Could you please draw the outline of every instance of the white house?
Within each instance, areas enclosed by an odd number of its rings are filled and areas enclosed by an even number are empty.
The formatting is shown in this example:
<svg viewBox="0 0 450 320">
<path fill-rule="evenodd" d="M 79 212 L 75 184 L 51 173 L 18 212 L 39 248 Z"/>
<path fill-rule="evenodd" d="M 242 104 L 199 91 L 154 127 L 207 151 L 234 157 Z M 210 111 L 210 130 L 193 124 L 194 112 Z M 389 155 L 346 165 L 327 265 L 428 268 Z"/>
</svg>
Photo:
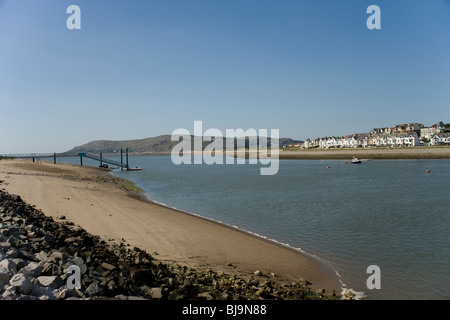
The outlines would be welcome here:
<svg viewBox="0 0 450 320">
<path fill-rule="evenodd" d="M 446 133 L 434 134 L 430 139 L 430 145 L 436 146 L 437 145 L 450 145 L 450 132 L 444 132 Z"/>
<path fill-rule="evenodd" d="M 441 121 L 440 120 L 436 126 L 435 126 L 423 128 L 420 130 L 420 134 L 421 138 L 425 138 L 431 140 L 432 136 L 436 134 L 444 133 L 445 131 L 445 126 L 443 122 Z"/>
<path fill-rule="evenodd" d="M 342 137 L 326 137 L 317 139 L 317 146 L 324 149 L 331 148 L 346 148 L 369 147 L 410 147 L 419 146 L 420 140 L 416 131 L 402 132 L 393 132 L 388 128 L 383 128 L 381 129 L 375 129 L 367 134 L 355 134 Z M 445 144 L 445 138 L 438 138 L 435 143 Z"/>
<path fill-rule="evenodd" d="M 368 145 L 378 147 L 397 147 L 410 146 L 410 147 L 419 145 L 419 140 L 418 136 L 416 132 L 408 132 L 404 133 L 393 133 L 389 134 L 383 133 L 385 134 L 374 135 L 369 138 Z"/>
</svg>

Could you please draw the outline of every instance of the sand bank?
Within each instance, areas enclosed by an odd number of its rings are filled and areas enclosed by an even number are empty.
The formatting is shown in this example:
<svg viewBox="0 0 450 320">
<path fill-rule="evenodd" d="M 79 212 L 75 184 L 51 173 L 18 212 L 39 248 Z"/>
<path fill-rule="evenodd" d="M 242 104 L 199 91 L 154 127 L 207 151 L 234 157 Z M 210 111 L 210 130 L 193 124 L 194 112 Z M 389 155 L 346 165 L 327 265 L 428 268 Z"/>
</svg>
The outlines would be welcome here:
<svg viewBox="0 0 450 320">
<path fill-rule="evenodd" d="M 1 187 L 10 193 L 19 195 L 27 202 L 42 210 L 45 214 L 55 217 L 62 215 L 92 234 L 116 241 L 123 239 L 132 246 L 136 246 L 145 250 L 160 260 L 198 268 L 209 268 L 229 274 L 246 277 L 258 269 L 268 275 L 273 272 L 276 276 L 271 281 L 289 282 L 304 278 L 312 283 L 313 287 L 340 290 L 339 280 L 332 269 L 313 258 L 288 248 L 227 226 L 146 201 L 140 196 L 122 188 L 117 178 L 99 169 L 65 164 L 35 163 L 23 160 L 0 160 L 0 180 L 4 181 Z"/>
</svg>

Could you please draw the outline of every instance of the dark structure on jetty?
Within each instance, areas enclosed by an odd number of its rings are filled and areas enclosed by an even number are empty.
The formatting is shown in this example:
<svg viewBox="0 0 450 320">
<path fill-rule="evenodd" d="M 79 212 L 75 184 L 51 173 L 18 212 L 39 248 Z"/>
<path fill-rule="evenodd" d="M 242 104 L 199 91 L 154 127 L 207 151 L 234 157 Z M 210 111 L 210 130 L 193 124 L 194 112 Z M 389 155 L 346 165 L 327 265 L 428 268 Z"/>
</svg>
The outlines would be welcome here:
<svg viewBox="0 0 450 320">
<path fill-rule="evenodd" d="M 104 168 L 108 168 L 108 165 L 113 165 L 118 167 L 122 170 L 133 171 L 142 170 L 138 167 L 134 168 L 130 168 L 129 164 L 128 149 L 126 147 L 125 154 L 125 158 L 126 162 L 124 164 L 123 149 L 121 149 L 120 156 L 120 161 L 121 162 L 105 158 L 101 152 L 99 156 L 87 153 L 69 154 L 64 153 L 62 154 L 52 153 L 54 154 L 40 154 L 12 155 L 8 155 L 8 157 L 22 158 L 27 159 L 31 159 L 34 163 L 37 159 L 46 158 L 53 158 L 53 163 L 56 164 L 58 157 L 75 157 L 80 156 L 80 165 L 83 166 L 83 157 L 98 161 L 100 162 L 99 167 Z"/>
</svg>

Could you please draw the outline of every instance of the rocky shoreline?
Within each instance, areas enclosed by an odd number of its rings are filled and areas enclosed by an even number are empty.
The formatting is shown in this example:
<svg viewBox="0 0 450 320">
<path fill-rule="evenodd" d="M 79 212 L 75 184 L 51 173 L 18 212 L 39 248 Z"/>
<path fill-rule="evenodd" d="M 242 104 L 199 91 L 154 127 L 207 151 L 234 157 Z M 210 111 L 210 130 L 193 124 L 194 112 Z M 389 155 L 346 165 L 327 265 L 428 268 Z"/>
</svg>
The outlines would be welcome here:
<svg viewBox="0 0 450 320">
<path fill-rule="evenodd" d="M 313 289 L 307 281 L 302 279 L 289 284 L 281 284 L 274 280 L 272 275 L 266 275 L 256 270 L 254 276 L 245 279 L 221 272 L 215 272 L 210 269 L 201 270 L 161 262 L 139 248 L 132 248 L 123 241 L 119 243 L 109 243 L 66 220 L 64 216 L 53 219 L 25 202 L 19 197 L 0 190 L 0 300 L 135 300 L 146 299 L 169 300 L 192 299 L 215 300 L 232 300 L 287 299 L 291 300 L 314 299 L 339 299 L 334 292 Z M 81 287 L 70 289 L 67 285 L 72 275 L 68 268 L 75 265 L 80 269 Z"/>
</svg>

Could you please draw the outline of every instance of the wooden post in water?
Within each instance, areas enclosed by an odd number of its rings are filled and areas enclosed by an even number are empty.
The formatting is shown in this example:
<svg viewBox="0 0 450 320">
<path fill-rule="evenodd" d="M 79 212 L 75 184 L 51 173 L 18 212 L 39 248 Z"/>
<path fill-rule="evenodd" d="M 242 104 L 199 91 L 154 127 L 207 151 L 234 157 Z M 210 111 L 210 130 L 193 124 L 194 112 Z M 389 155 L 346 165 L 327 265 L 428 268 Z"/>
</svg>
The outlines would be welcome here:
<svg viewBox="0 0 450 320">
<path fill-rule="evenodd" d="M 129 165 L 128 154 L 128 148 L 126 148 L 126 165 L 127 171 L 129 169 Z"/>
<path fill-rule="evenodd" d="M 34 164 L 35 162 L 35 157 L 33 155 L 32 160 Z"/>
<path fill-rule="evenodd" d="M 53 156 L 54 160 L 54 164 L 56 164 L 56 154 L 55 152 Z"/>
<path fill-rule="evenodd" d="M 123 171 L 123 149 L 122 147 L 120 153 L 121 151 L 121 171 Z"/>
<path fill-rule="evenodd" d="M 103 164 L 102 163 L 102 154 L 100 151 L 100 166 L 101 168 Z"/>
<path fill-rule="evenodd" d="M 82 154 L 81 156 L 80 154 L 80 165 L 83 166 Z"/>
</svg>

